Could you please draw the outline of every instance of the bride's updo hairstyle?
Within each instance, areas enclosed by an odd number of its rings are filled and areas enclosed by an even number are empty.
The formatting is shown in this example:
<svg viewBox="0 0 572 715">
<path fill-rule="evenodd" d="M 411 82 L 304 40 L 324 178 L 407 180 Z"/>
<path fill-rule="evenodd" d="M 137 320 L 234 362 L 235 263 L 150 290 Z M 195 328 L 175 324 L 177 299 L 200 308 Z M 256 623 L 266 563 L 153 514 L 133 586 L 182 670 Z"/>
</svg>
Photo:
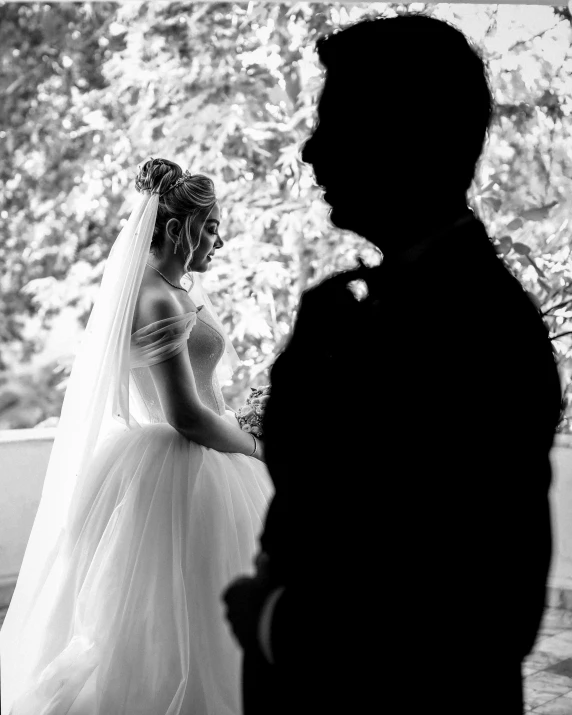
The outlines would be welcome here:
<svg viewBox="0 0 572 715">
<path fill-rule="evenodd" d="M 175 219 L 179 224 L 178 240 L 184 252 L 185 258 L 185 270 L 188 270 L 195 250 L 200 242 L 201 229 L 217 201 L 213 181 L 202 174 L 191 175 L 183 171 L 178 164 L 164 159 L 150 158 L 139 166 L 135 186 L 139 192 L 147 191 L 159 194 L 159 203 L 157 217 L 150 249 L 153 254 L 157 253 L 163 246 L 166 236 L 166 225 L 170 219 Z"/>
</svg>

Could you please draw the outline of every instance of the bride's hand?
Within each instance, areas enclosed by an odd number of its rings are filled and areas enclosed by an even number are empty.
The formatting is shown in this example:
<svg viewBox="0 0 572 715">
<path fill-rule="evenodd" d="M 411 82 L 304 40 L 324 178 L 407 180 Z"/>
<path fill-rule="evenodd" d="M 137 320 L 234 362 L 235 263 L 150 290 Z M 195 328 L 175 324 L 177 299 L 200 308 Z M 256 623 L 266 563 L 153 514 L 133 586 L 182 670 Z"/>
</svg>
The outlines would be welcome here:
<svg viewBox="0 0 572 715">
<path fill-rule="evenodd" d="M 256 452 L 252 457 L 260 461 L 265 462 L 264 451 L 264 444 L 262 440 L 257 436 L 250 433 L 256 441 L 257 449 L 256 447 Z M 226 409 L 225 411 L 224 418 L 231 424 L 235 427 L 242 429 L 239 422 L 236 414 L 232 410 Z"/>
</svg>

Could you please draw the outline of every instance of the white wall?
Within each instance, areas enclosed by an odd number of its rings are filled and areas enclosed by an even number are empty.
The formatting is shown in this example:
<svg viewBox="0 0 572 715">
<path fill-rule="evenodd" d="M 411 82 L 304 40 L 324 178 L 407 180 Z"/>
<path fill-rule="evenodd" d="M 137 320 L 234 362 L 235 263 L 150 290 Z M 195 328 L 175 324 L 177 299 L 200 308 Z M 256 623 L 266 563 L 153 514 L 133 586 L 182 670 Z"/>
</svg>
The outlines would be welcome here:
<svg viewBox="0 0 572 715">
<path fill-rule="evenodd" d="M 552 566 L 551 585 L 556 588 L 567 589 L 572 595 L 572 437 L 560 437 L 552 453 L 552 460 L 554 471 L 554 480 L 551 495 L 553 522 L 553 533 L 555 553 Z"/>
<path fill-rule="evenodd" d="M 40 498 L 45 473 L 56 429 L 41 429 L 0 431 L 0 607 L 8 602 L 19 570 Z M 551 495 L 554 524 L 554 537 L 556 553 L 553 563 L 550 584 L 552 588 L 551 599 L 553 605 L 565 605 L 572 609 L 572 437 L 559 437 L 553 452 L 554 484 Z"/>
<path fill-rule="evenodd" d="M 20 430 L 0 431 L 0 607 L 6 604 L 11 596 L 40 499 L 45 473 L 55 434 L 55 429 Z"/>
</svg>

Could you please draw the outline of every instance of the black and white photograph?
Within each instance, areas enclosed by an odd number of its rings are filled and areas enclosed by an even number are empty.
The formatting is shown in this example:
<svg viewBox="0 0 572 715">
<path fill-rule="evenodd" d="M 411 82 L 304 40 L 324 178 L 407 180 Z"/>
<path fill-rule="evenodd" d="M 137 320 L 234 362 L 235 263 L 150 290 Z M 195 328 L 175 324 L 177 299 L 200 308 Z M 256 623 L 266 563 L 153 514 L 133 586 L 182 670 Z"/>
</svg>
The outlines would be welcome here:
<svg viewBox="0 0 572 715">
<path fill-rule="evenodd" d="M 0 702 L 2 715 L 520 715 L 572 715 L 572 1 L 437 3 L 116 1 L 0 2 Z"/>
</svg>

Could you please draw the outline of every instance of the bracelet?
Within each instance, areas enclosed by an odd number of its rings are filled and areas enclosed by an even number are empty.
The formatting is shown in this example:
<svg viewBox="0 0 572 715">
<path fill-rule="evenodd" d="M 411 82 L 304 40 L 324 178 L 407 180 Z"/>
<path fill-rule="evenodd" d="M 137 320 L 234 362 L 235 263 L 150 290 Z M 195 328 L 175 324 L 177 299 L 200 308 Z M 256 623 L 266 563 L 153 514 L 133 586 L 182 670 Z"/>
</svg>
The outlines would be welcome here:
<svg viewBox="0 0 572 715">
<path fill-rule="evenodd" d="M 255 435 L 252 434 L 252 435 L 254 442 L 255 445 L 254 450 L 250 455 L 251 457 L 255 455 L 257 450 L 257 443 Z"/>
</svg>

